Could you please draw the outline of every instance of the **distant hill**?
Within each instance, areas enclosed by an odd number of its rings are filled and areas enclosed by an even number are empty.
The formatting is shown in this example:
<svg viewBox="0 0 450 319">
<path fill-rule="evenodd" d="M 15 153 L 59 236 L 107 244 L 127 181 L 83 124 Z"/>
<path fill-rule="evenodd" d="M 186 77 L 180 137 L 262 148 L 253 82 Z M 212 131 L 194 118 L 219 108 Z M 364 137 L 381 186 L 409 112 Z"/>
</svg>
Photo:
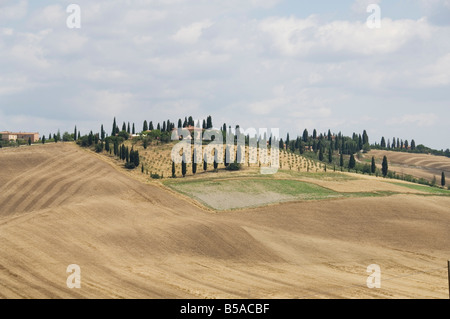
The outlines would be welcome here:
<svg viewBox="0 0 450 319">
<path fill-rule="evenodd" d="M 401 175 L 410 175 L 419 178 L 423 178 L 431 182 L 435 176 L 438 182 L 439 182 L 441 174 L 444 171 L 446 176 L 450 176 L 450 158 L 443 156 L 432 155 L 401 152 L 381 150 L 372 150 L 368 153 L 363 155 L 366 161 L 370 161 L 373 155 L 377 162 L 381 163 L 383 156 L 387 156 L 390 164 L 389 169 Z"/>
</svg>

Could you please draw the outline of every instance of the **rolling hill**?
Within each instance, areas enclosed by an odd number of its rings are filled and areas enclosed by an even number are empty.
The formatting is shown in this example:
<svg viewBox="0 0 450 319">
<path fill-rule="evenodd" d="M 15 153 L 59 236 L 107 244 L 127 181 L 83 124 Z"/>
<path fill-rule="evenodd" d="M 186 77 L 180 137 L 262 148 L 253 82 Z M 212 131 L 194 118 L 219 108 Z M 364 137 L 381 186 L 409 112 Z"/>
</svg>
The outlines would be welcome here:
<svg viewBox="0 0 450 319">
<path fill-rule="evenodd" d="M 340 179 L 320 173 L 294 177 L 316 187 L 300 186 L 314 193 L 319 187 L 328 188 L 327 195 L 336 192 L 352 192 L 358 187 L 370 193 L 389 184 L 395 190 L 390 196 L 326 198 L 308 200 L 296 199 L 286 203 L 222 211 L 205 208 L 193 199 L 169 189 L 161 183 L 134 176 L 106 157 L 80 148 L 69 142 L 29 147 L 0 149 L 0 246 L 0 298 L 273 298 L 446 298 L 448 289 L 446 266 L 449 250 L 450 217 L 449 212 L 450 196 L 424 195 L 422 191 L 391 184 L 372 177 Z M 371 264 L 379 264 L 382 271 L 382 289 L 368 289 L 366 267 Z M 68 289 L 66 267 L 77 263 L 81 268 L 81 289 Z M 280 190 L 289 195 L 299 189 L 297 184 L 279 187 L 273 183 L 268 186 L 274 191 Z M 280 179 L 288 179 L 289 172 L 280 172 Z M 255 182 L 258 187 L 266 187 L 265 183 Z"/>
</svg>

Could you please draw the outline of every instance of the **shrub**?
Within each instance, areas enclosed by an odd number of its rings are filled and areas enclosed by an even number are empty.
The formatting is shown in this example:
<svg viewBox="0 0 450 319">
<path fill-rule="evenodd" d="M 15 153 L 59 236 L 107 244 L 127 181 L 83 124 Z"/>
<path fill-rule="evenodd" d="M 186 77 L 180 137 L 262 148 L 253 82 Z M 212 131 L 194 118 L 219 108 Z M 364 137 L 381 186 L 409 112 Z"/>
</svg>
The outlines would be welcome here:
<svg viewBox="0 0 450 319">
<path fill-rule="evenodd" d="M 95 145 L 95 150 L 98 154 L 99 153 L 103 151 L 103 144 L 101 143 L 99 143 Z"/>
<path fill-rule="evenodd" d="M 224 169 L 232 171 L 236 171 L 241 169 L 241 164 L 236 162 L 236 161 L 233 163 L 231 163 Z"/>
<path fill-rule="evenodd" d="M 159 174 L 155 173 L 153 173 L 150 175 L 152 179 L 161 179 L 162 178 Z"/>
<path fill-rule="evenodd" d="M 135 162 L 128 162 L 125 164 L 125 168 L 130 169 L 134 169 L 136 167 L 134 163 Z"/>
<path fill-rule="evenodd" d="M 127 133 L 128 132 L 123 130 L 118 133 L 118 137 L 120 137 L 124 139 L 124 140 L 128 140 L 129 136 L 129 134 Z"/>
</svg>

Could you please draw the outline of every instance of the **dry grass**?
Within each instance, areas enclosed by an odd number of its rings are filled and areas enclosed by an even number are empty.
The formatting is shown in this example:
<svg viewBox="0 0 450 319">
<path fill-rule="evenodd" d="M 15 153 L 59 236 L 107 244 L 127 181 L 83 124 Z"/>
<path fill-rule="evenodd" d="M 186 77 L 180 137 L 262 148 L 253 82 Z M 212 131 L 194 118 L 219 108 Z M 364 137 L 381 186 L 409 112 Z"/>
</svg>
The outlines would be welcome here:
<svg viewBox="0 0 450 319">
<path fill-rule="evenodd" d="M 439 184 L 441 173 L 445 171 L 446 176 L 450 176 L 450 158 L 439 156 L 424 154 L 415 154 L 391 151 L 373 150 L 364 156 L 366 159 L 370 159 L 373 155 L 380 166 L 384 155 L 387 156 L 390 165 L 389 169 L 401 175 L 410 175 L 419 178 L 423 178 L 431 182 L 435 176 Z"/>
<path fill-rule="evenodd" d="M 144 165 L 144 173 L 149 176 L 153 173 L 165 178 L 170 178 L 172 175 L 172 170 L 171 153 L 172 149 L 176 143 L 162 144 L 157 144 L 149 145 L 147 149 L 143 149 L 142 142 L 132 141 L 126 141 L 125 144 L 130 148 L 133 146 L 135 150 L 138 150 L 141 157 L 141 160 Z M 290 153 L 285 151 L 280 151 L 279 161 L 280 165 L 280 169 L 290 170 L 296 172 L 324 172 L 324 164 L 319 163 L 299 155 Z M 243 170 L 248 170 L 252 172 L 258 171 L 260 167 L 259 163 L 260 159 L 259 154 L 256 149 L 250 148 L 246 145 L 245 150 L 245 163 L 241 165 Z M 208 152 L 208 167 L 206 174 L 213 173 L 213 155 Z M 192 169 L 192 163 L 187 163 L 187 176 L 193 176 Z M 176 164 L 176 173 L 177 177 L 181 177 L 181 164 Z M 197 174 L 204 173 L 202 163 L 198 163 Z M 221 162 L 218 166 L 219 171 L 226 167 Z M 219 157 L 223 162 L 225 147 Z M 232 152 L 232 160 L 234 160 L 234 155 L 236 152 L 236 147 Z M 205 145 L 202 152 L 206 152 L 207 147 Z M 141 172 L 140 169 L 135 171 L 136 174 Z M 261 164 L 262 167 L 267 167 L 268 165 Z M 249 163 L 249 160 L 255 163 Z"/>
<path fill-rule="evenodd" d="M 1 169 L 0 174 L 0 298 L 267 298 L 447 298 L 446 262 L 448 255 L 450 224 L 449 210 L 450 198 L 407 195 L 378 198 L 354 198 L 331 201 L 296 202 L 267 207 L 219 213 L 205 211 L 156 185 L 141 183 L 127 175 L 104 156 L 96 156 L 71 144 L 49 145 L 0 150 Z M 374 262 L 382 268 L 382 288 L 374 290 L 366 288 L 366 267 Z M 68 289 L 66 267 L 74 263 L 81 266 L 81 289 Z"/>
</svg>

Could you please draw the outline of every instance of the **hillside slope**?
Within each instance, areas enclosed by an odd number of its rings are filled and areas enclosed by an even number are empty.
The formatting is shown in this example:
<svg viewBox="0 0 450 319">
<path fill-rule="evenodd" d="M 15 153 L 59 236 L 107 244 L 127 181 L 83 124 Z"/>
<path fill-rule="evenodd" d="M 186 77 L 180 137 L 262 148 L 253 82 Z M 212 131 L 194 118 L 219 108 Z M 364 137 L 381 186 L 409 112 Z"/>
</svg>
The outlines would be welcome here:
<svg viewBox="0 0 450 319">
<path fill-rule="evenodd" d="M 364 157 L 369 161 L 373 155 L 379 164 L 382 162 L 383 156 L 387 156 L 390 165 L 389 169 L 400 175 L 411 175 L 417 178 L 423 178 L 431 182 L 435 176 L 439 184 L 442 171 L 445 172 L 446 176 L 450 176 L 450 158 L 442 156 L 438 156 L 425 154 L 416 154 L 412 153 L 377 150 L 372 150 Z"/>
<path fill-rule="evenodd" d="M 447 298 L 447 284 L 445 262 L 449 252 L 450 217 L 449 212 L 450 198 L 403 195 L 381 198 L 360 198 L 290 203 L 267 207 L 219 213 L 205 211 L 156 185 L 146 185 L 131 178 L 100 158 L 74 145 L 60 144 L 0 150 L 0 246 L 0 298 L 283 298 Z M 382 266 L 382 289 L 375 290 L 366 288 L 366 267 L 374 262 Z M 81 289 L 68 289 L 66 268 L 70 263 L 81 266 Z"/>
</svg>

